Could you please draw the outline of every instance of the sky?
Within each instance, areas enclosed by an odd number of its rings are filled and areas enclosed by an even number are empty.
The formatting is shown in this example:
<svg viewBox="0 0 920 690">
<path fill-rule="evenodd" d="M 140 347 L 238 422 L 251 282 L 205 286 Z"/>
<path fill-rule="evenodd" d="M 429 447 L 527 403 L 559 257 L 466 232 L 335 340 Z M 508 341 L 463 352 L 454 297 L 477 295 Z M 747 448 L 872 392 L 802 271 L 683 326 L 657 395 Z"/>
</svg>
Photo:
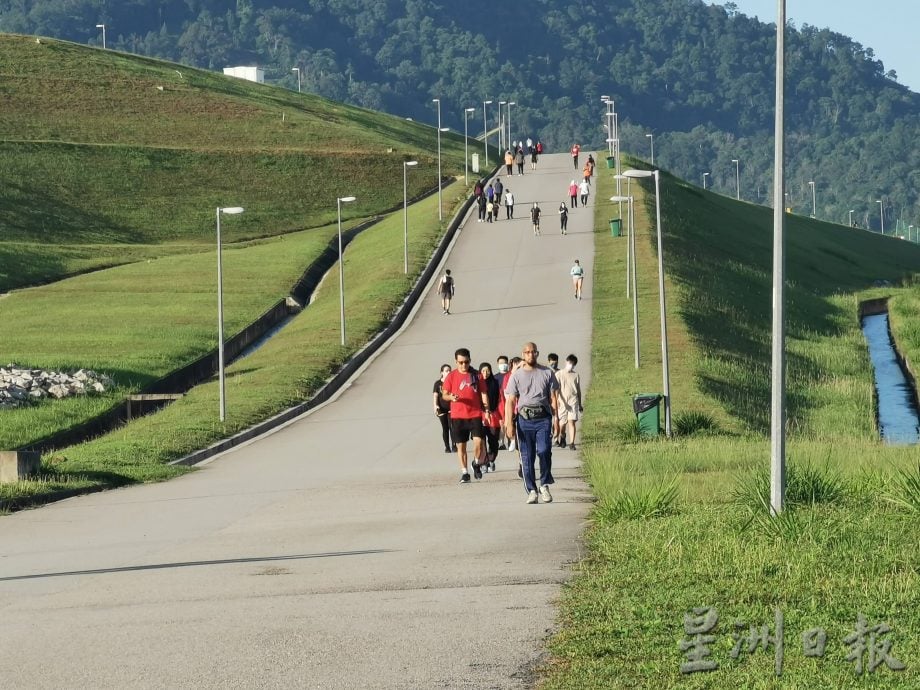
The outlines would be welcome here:
<svg viewBox="0 0 920 690">
<path fill-rule="evenodd" d="M 883 61 L 885 72 L 893 69 L 897 74 L 897 81 L 916 92 L 920 92 L 920 63 L 915 36 L 920 23 L 920 0 L 875 0 L 871 3 L 864 0 L 786 0 L 786 15 L 798 27 L 806 23 L 821 29 L 826 28 L 849 37 L 864 47 L 873 48 L 875 59 Z M 734 0 L 739 12 L 757 18 L 766 23 L 776 23 L 779 0 Z M 726 0 L 710 3 L 724 5 Z"/>
</svg>

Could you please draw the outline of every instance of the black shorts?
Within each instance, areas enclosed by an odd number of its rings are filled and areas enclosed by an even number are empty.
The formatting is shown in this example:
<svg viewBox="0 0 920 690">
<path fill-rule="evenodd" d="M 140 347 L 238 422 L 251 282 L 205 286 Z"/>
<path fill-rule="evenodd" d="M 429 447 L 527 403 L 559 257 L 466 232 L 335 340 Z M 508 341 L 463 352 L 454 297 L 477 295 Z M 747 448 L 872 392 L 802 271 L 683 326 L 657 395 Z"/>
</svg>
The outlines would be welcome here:
<svg viewBox="0 0 920 690">
<path fill-rule="evenodd" d="M 466 443 L 471 437 L 476 438 L 484 438 L 484 431 L 481 417 L 477 417 L 470 419 L 459 419 L 451 418 L 450 422 L 453 441 L 456 443 Z"/>
</svg>

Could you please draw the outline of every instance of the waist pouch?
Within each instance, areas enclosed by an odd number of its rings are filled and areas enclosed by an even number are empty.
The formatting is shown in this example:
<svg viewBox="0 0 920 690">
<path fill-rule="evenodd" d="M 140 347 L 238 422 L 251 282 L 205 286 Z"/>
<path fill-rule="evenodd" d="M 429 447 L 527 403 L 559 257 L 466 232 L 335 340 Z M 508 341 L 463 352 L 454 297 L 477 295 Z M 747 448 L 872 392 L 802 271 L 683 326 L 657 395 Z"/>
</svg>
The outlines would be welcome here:
<svg viewBox="0 0 920 690">
<path fill-rule="evenodd" d="M 519 408 L 518 412 L 519 416 L 527 420 L 540 419 L 549 417 L 549 413 L 541 406 L 524 406 Z"/>
</svg>

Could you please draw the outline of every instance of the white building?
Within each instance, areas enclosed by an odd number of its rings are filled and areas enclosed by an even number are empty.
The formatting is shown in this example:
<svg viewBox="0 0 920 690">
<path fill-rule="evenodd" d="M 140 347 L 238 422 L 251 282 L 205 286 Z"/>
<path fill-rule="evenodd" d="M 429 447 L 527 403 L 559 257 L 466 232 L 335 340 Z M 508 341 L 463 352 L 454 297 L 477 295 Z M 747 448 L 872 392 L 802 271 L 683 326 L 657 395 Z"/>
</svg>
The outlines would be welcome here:
<svg viewBox="0 0 920 690">
<path fill-rule="evenodd" d="M 234 67 L 225 67 L 222 72 L 227 75 L 259 83 L 264 83 L 264 69 L 254 66 L 238 66 Z"/>
</svg>

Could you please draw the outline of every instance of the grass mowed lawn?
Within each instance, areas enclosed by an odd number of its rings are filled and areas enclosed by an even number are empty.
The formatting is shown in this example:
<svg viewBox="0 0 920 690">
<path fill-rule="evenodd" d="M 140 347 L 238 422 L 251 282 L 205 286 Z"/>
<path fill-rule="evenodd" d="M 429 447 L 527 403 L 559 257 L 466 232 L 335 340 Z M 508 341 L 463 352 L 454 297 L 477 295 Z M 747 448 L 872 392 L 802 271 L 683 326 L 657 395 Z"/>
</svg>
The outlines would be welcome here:
<svg viewBox="0 0 920 690">
<path fill-rule="evenodd" d="M 631 305 L 624 296 L 624 240 L 610 238 L 604 211 L 597 213 L 593 361 L 603 363 L 593 372 L 584 427 L 585 471 L 598 499 L 586 537 L 589 551 L 563 595 L 559 632 L 553 638 L 541 688 L 707 688 L 775 688 L 920 687 L 920 475 L 916 448 L 885 447 L 879 442 L 872 407 L 872 374 L 856 311 L 858 299 L 892 293 L 895 334 L 917 347 L 916 303 L 920 296 L 913 287 L 868 289 L 876 279 L 899 285 L 920 266 L 920 249 L 905 242 L 791 216 L 787 224 L 788 383 L 787 510 L 779 519 L 770 518 L 761 500 L 768 486 L 772 229 L 772 210 L 739 203 L 663 176 L 662 203 L 668 295 L 670 367 L 675 428 L 684 431 L 670 440 L 636 440 L 630 395 L 661 388 L 653 192 L 645 184 L 637 193 L 641 368 L 633 369 Z M 704 660 L 718 665 L 709 672 L 681 673 L 688 658 L 678 645 L 693 640 L 693 609 L 712 607 L 718 615 Z M 782 677 L 775 677 L 776 644 L 760 642 L 763 625 L 774 638 L 779 610 L 784 628 Z M 806 656 L 803 632 L 825 640 L 821 656 Z M 868 631 L 852 639 L 861 614 L 870 628 L 887 622 L 891 632 Z M 599 199 L 615 191 L 609 175 L 601 171 Z M 889 663 L 904 662 L 906 670 L 893 671 L 881 652 L 890 641 Z M 870 647 L 879 666 L 869 672 Z M 702 613 L 698 630 L 711 627 Z M 856 656 L 863 661 L 862 675 L 857 674 Z"/>
</svg>

